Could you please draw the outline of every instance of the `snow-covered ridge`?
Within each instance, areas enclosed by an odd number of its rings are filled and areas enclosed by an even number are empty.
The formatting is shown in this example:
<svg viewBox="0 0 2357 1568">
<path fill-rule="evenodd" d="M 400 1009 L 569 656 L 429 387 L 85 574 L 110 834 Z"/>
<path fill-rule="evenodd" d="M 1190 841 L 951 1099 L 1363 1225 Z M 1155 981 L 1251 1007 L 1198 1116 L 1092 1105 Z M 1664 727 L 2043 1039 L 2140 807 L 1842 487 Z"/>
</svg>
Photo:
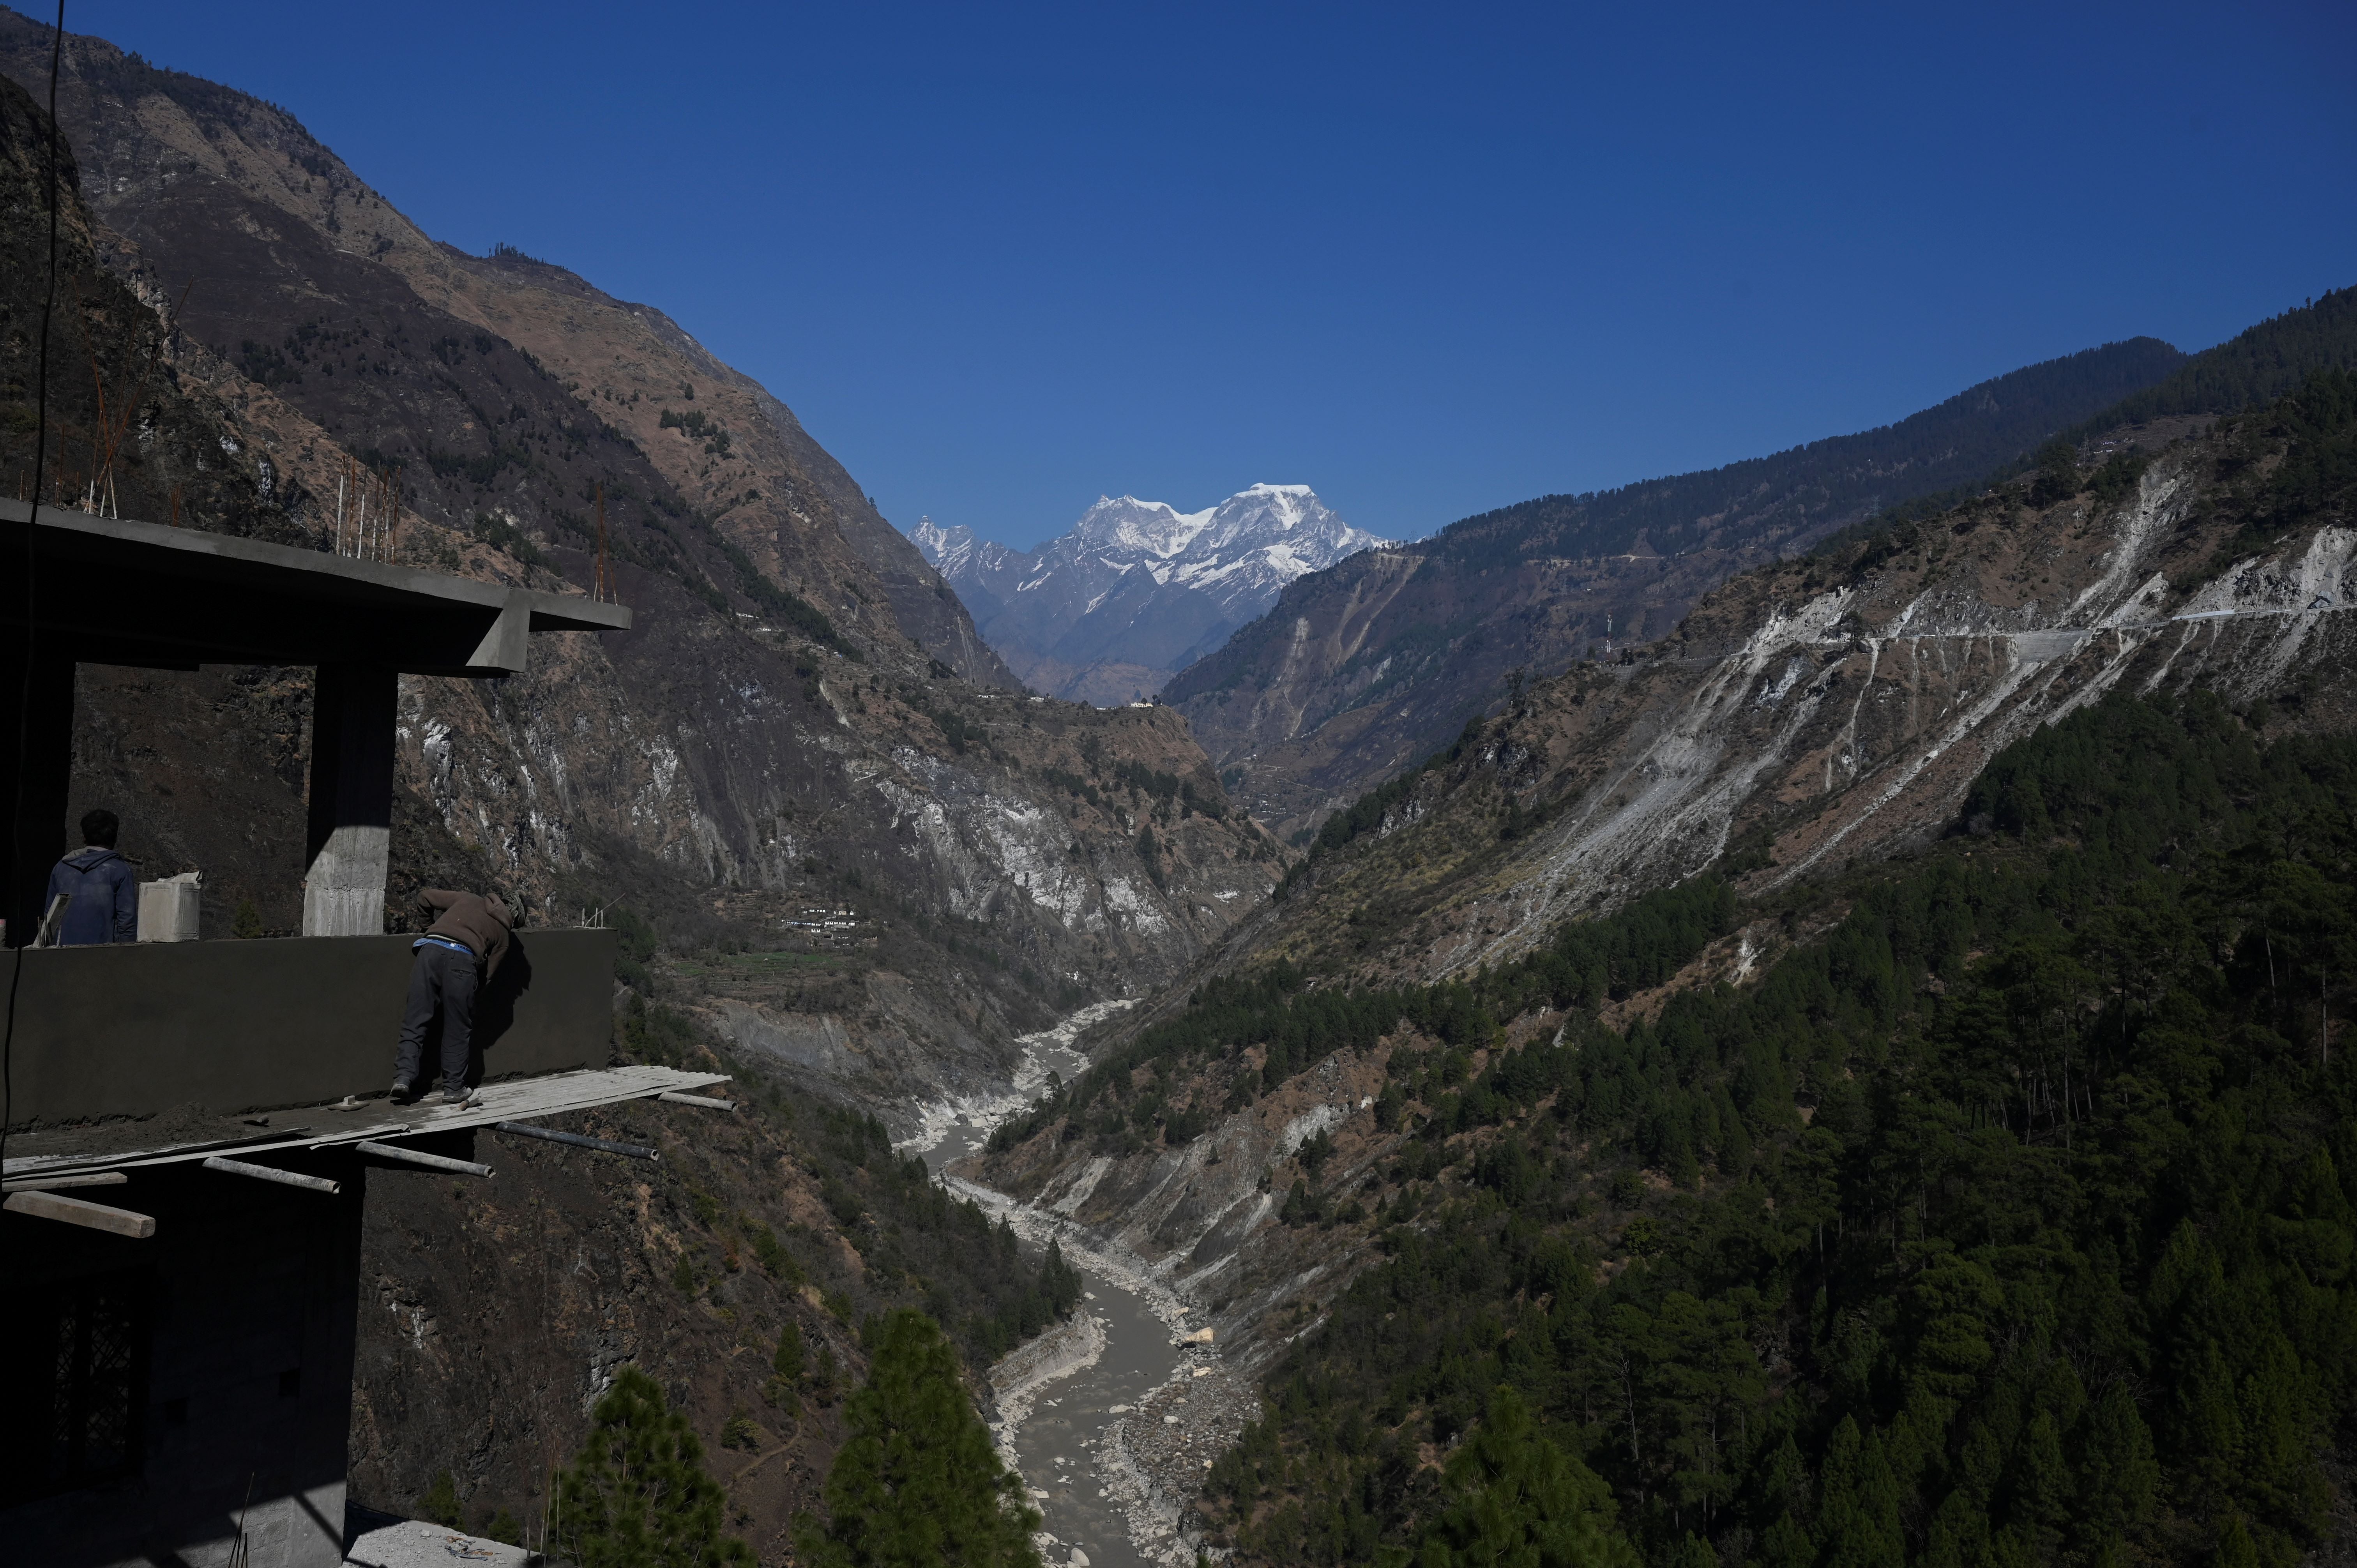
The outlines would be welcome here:
<svg viewBox="0 0 2357 1568">
<path fill-rule="evenodd" d="M 1308 485 L 1256 483 L 1211 508 L 1183 513 L 1167 502 L 1101 495 L 1066 533 L 1029 553 L 982 540 L 966 525 L 944 528 L 925 517 L 909 532 L 928 561 L 955 584 L 960 576 L 1023 561 L 1022 587 L 1033 586 L 1087 560 L 1121 574 L 1167 562 L 1173 570 L 1156 577 L 1200 585 L 1231 581 L 1259 562 L 1275 579 L 1275 588 L 1363 550 L 1394 542 L 1351 526 L 1322 503 Z"/>
<path fill-rule="evenodd" d="M 1195 512 L 1129 495 L 1100 497 L 1065 533 L 1028 553 L 980 539 L 966 526 L 945 528 L 923 519 L 909 533 L 922 553 L 957 590 L 985 638 L 1022 673 L 1053 667 L 1063 678 L 1040 683 L 1061 691 L 1103 666 L 1168 674 L 1217 646 L 1231 631 L 1265 612 L 1288 584 L 1364 550 L 1391 542 L 1351 525 L 1305 485 L 1258 483 Z"/>
</svg>

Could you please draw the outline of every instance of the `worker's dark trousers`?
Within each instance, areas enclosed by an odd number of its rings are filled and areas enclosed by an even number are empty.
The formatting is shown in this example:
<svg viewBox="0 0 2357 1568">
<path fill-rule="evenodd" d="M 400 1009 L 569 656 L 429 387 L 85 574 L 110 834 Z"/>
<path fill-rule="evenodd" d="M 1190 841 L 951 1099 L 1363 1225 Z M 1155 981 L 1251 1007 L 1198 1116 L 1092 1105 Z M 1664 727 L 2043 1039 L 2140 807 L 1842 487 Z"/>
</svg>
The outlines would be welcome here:
<svg viewBox="0 0 2357 1568">
<path fill-rule="evenodd" d="M 469 1063 L 472 1015 L 477 983 L 477 966 L 475 957 L 430 941 L 415 948 L 413 972 L 397 1057 L 396 1079 L 417 1086 L 425 1039 L 438 1007 L 443 1016 L 441 1052 L 444 1088 L 463 1089 Z"/>
</svg>

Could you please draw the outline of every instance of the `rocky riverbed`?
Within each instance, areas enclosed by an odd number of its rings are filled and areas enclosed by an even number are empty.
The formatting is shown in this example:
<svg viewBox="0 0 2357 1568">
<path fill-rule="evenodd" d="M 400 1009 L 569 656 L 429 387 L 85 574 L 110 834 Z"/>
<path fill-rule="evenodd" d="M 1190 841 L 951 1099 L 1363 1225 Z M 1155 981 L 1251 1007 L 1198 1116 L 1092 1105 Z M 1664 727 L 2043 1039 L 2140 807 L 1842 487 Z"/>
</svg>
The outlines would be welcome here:
<svg viewBox="0 0 2357 1568">
<path fill-rule="evenodd" d="M 919 1134 L 902 1145 L 918 1150 L 946 1187 L 1006 1220 L 1028 1243 L 1043 1248 L 1052 1239 L 1092 1287 L 1073 1316 L 1011 1354 L 991 1369 L 992 1425 L 999 1448 L 1044 1515 L 1039 1544 L 1048 1562 L 1077 1568 L 1186 1568 L 1202 1547 L 1191 1514 L 1205 1468 L 1260 1412 L 1250 1380 L 1231 1373 L 1195 1303 L 1166 1285 L 1142 1259 L 1069 1219 L 945 1172 L 949 1165 L 979 1149 L 998 1120 L 1019 1112 L 1056 1071 L 1068 1078 L 1088 1065 L 1073 1043 L 1084 1029 L 1125 1004 L 1099 1004 L 1023 1042 L 1023 1064 L 1007 1093 L 925 1108 Z"/>
</svg>

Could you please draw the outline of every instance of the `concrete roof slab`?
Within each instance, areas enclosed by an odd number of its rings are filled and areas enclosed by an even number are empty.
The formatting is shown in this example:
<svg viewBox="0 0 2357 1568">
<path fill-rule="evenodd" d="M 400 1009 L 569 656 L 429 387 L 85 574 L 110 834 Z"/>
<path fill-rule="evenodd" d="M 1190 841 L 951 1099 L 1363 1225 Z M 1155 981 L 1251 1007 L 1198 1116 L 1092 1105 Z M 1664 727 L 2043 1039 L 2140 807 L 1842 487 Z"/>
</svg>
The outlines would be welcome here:
<svg viewBox="0 0 2357 1568">
<path fill-rule="evenodd" d="M 81 660 L 176 668 L 205 663 L 370 664 L 411 673 L 486 677 L 520 672 L 529 635 L 539 632 L 622 630 L 633 624 L 630 609 L 587 598 L 503 585 L 431 571 L 159 524 L 0 499 L 0 561 L 21 572 L 29 553 L 36 578 L 33 624 Z M 0 627 L 24 627 L 25 600 L 0 595 Z"/>
</svg>

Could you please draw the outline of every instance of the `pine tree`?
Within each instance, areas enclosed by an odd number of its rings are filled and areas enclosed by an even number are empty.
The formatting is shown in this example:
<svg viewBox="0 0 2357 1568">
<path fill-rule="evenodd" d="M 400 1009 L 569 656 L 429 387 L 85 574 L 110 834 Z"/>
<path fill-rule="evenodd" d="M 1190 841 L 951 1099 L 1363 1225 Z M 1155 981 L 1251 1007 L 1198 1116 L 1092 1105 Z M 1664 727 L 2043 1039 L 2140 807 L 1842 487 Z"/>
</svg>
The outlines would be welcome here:
<svg viewBox="0 0 2357 1568">
<path fill-rule="evenodd" d="M 1039 1275 L 1039 1289 L 1053 1315 L 1060 1317 L 1067 1314 L 1085 1294 L 1078 1271 L 1064 1259 L 1057 1240 L 1052 1237 Z"/>
<path fill-rule="evenodd" d="M 461 1508 L 451 1472 L 446 1468 L 436 1474 L 425 1491 L 417 1498 L 414 1504 L 417 1517 L 454 1528 L 461 1522 Z"/>
<path fill-rule="evenodd" d="M 791 1383 L 799 1381 L 805 1370 L 805 1350 L 802 1332 L 798 1322 L 789 1319 L 781 1332 L 777 1348 L 773 1357 L 773 1369 L 778 1376 Z"/>
<path fill-rule="evenodd" d="M 1670 1561 L 1670 1568 L 1719 1568 L 1719 1557 L 1708 1543 L 1689 1531 L 1684 1537 L 1683 1542 Z"/>
<path fill-rule="evenodd" d="M 2174 1390 L 2186 1443 L 2197 1472 L 2222 1489 L 2229 1481 L 2244 1438 L 2232 1371 L 2216 1339 L 2205 1339 L 2196 1348 L 2190 1367 Z"/>
<path fill-rule="evenodd" d="M 789 1318 L 782 1330 L 772 1360 L 773 1374 L 765 1386 L 764 1394 L 770 1402 L 791 1417 L 799 1412 L 798 1388 L 808 1368 L 804 1336 L 798 1322 Z"/>
<path fill-rule="evenodd" d="M 2038 1561 L 2050 1561 L 2057 1556 L 2061 1537 L 2071 1520 L 2074 1488 L 2053 1415 L 2041 1409 L 2031 1418 L 2013 1455 L 2012 1498 L 2016 1527 L 2036 1545 Z"/>
<path fill-rule="evenodd" d="M 1539 1431 L 1527 1404 L 1510 1387 L 1501 1387 L 1493 1396 L 1487 1417 L 1448 1461 L 1445 1482 L 1450 1501 L 1428 1531 L 1415 1559 L 1416 1568 L 1458 1568 L 1461 1565 L 1511 1563 L 1520 1568 L 1640 1568 L 1641 1557 L 1614 1526 L 1615 1508 L 1609 1487 L 1580 1462 L 1566 1455 Z"/>
<path fill-rule="evenodd" d="M 835 1456 L 823 1490 L 829 1516 L 823 1528 L 805 1515 L 797 1530 L 797 1548 L 803 1559 L 820 1568 L 1039 1568 L 1040 1560 L 1030 1538 L 1041 1517 L 1025 1502 L 1019 1480 L 1004 1468 L 961 1380 L 955 1352 L 931 1316 L 901 1307 L 873 1326 L 869 1380 L 845 1406 L 849 1436 Z"/>
<path fill-rule="evenodd" d="M 2214 1561 L 2219 1568 L 2260 1568 L 2260 1559 L 2255 1543 L 2240 1515 L 2230 1515 L 2221 1534 L 2219 1546 Z"/>
<path fill-rule="evenodd" d="M 1990 1560 L 1988 1516 L 1962 1488 L 1949 1493 L 1934 1516 L 1923 1554 L 1918 1561 L 1920 1568 L 1963 1568 Z"/>
<path fill-rule="evenodd" d="M 2315 1460 L 2319 1438 L 2309 1408 L 2316 1400 L 2312 1380 L 2304 1374 L 2298 1353 L 2280 1332 L 2269 1333 L 2257 1347 L 2256 1366 L 2244 1380 L 2240 1394 L 2242 1444 L 2239 1483 L 2254 1517 L 2274 1526 L 2312 1535 L 2321 1530 L 2332 1495 Z"/>
<path fill-rule="evenodd" d="M 2160 1477 L 2149 1431 L 2126 1385 L 2115 1381 L 2096 1405 L 2089 1423 L 2083 1478 L 2079 1492 L 2084 1515 L 2081 1522 L 2082 1538 L 2093 1557 L 2151 1519 Z"/>
<path fill-rule="evenodd" d="M 1826 1568 L 1875 1568 L 1903 1561 L 1904 1551 L 1898 1487 L 1875 1434 L 1862 1434 L 1854 1419 L 1846 1416 L 1834 1435 L 1824 1467 L 1819 1520 L 1823 1557 Z"/>
<path fill-rule="evenodd" d="M 1766 1520 L 1758 1560 L 1767 1568 L 1806 1568 L 1815 1555 L 1808 1526 L 1813 1510 L 1806 1465 L 1792 1434 L 1788 1431 L 1765 1466 L 1760 1495 L 1760 1518 Z"/>
<path fill-rule="evenodd" d="M 2058 438 L 2046 444 L 2037 454 L 2039 467 L 2030 495 L 2034 504 L 2043 506 L 2075 496 L 2080 489 L 2077 450 L 2070 441 Z"/>
<path fill-rule="evenodd" d="M 703 1450 L 683 1413 L 667 1410 L 662 1391 L 645 1372 L 625 1365 L 593 1412 L 591 1432 L 575 1465 L 558 1477 L 561 1551 L 582 1568 L 751 1568 L 755 1559 L 743 1541 L 721 1534 L 725 1493 L 703 1468 Z"/>
</svg>

